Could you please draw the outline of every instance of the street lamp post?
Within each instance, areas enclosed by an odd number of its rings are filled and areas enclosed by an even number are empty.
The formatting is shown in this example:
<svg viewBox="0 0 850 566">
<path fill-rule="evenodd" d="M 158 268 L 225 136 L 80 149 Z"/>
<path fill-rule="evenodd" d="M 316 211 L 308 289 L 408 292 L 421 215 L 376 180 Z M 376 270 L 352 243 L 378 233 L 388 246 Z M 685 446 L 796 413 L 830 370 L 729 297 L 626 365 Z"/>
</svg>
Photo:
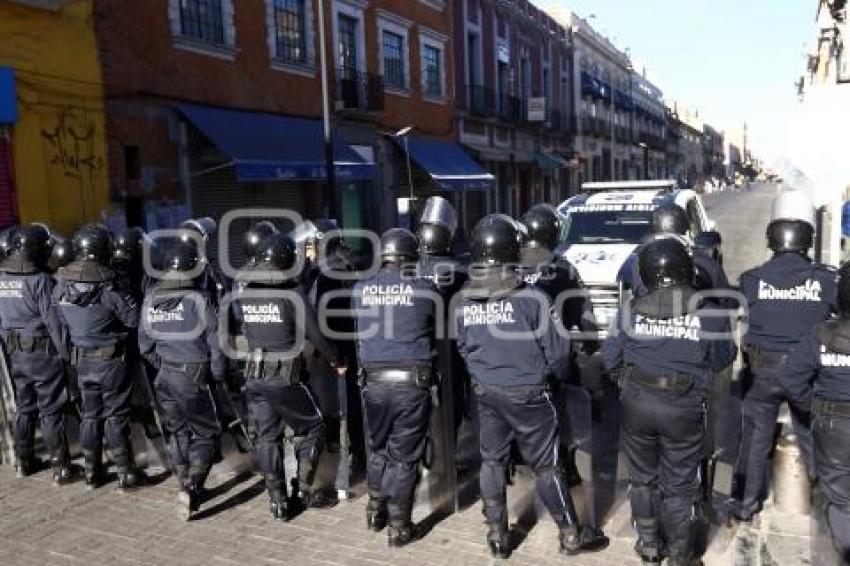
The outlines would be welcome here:
<svg viewBox="0 0 850 566">
<path fill-rule="evenodd" d="M 334 159 L 329 84 L 327 50 L 325 34 L 325 0 L 318 0 L 318 19 L 319 35 L 322 96 L 322 106 L 325 152 L 325 160 L 327 184 L 328 189 L 327 202 L 329 217 L 336 218 L 336 175 Z"/>
<path fill-rule="evenodd" d="M 409 192 L 411 203 L 414 199 L 414 194 L 412 174 L 411 161 L 409 149 L 409 137 L 413 130 L 413 126 L 408 126 L 393 134 L 393 137 L 398 138 L 403 138 L 406 157 L 407 174 L 409 186 Z"/>
</svg>

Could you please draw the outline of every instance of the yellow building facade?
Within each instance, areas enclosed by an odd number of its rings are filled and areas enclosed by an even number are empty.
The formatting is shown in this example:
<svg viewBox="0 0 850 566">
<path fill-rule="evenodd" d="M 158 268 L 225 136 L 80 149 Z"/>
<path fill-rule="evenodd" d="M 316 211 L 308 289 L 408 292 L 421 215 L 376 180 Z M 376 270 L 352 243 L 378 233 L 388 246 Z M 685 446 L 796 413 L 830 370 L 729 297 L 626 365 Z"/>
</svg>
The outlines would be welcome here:
<svg viewBox="0 0 850 566">
<path fill-rule="evenodd" d="M 10 140 L 18 220 L 22 223 L 44 221 L 66 235 L 84 223 L 104 219 L 109 209 L 110 197 L 108 184 L 103 87 L 96 41 L 92 0 L 16 1 L 0 0 L 0 68 L 12 69 L 16 114 L 14 121 L 4 126 L 6 140 Z"/>
</svg>

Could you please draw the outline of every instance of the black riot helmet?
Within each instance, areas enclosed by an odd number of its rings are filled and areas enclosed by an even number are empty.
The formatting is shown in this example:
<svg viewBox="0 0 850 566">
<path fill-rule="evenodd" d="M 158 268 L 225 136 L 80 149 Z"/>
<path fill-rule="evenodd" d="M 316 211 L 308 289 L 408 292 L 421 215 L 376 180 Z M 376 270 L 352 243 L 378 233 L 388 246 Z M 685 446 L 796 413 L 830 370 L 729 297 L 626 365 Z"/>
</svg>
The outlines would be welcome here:
<svg viewBox="0 0 850 566">
<path fill-rule="evenodd" d="M 44 226 L 39 224 L 29 224 L 14 231 L 11 237 L 11 245 L 10 254 L 19 254 L 31 261 L 39 265 L 47 261 L 50 254 L 50 245 L 51 239 L 50 234 Z"/>
<path fill-rule="evenodd" d="M 138 261 L 141 257 L 143 244 L 145 237 L 144 231 L 138 227 L 131 227 L 123 230 L 116 236 L 113 255 L 113 259 L 120 262 L 129 262 Z"/>
<path fill-rule="evenodd" d="M 200 257 L 196 243 L 191 241 L 184 241 L 178 240 L 171 245 L 165 259 L 165 270 L 182 273 L 189 272 L 195 269 L 200 261 Z"/>
<path fill-rule="evenodd" d="M 519 259 L 521 243 L 523 236 L 516 222 L 511 218 L 503 214 L 490 214 L 479 221 L 472 232 L 471 245 L 472 262 L 481 264 L 498 265 L 517 263 Z"/>
<path fill-rule="evenodd" d="M 261 221 L 250 227 L 245 233 L 243 241 L 243 247 L 244 253 L 249 262 L 255 262 L 259 260 L 259 255 L 264 250 L 263 246 L 268 239 L 278 233 L 276 226 L 271 221 Z"/>
<path fill-rule="evenodd" d="M 776 253 L 785 252 L 805 253 L 812 247 L 814 239 L 815 210 L 809 196 L 800 191 L 792 190 L 780 193 L 773 201 L 772 206 L 771 221 L 768 225 L 766 232 L 768 247 Z"/>
<path fill-rule="evenodd" d="M 432 196 L 427 199 L 420 217 L 417 233 L 422 253 L 429 255 L 450 255 L 453 240 L 457 225 L 457 214 L 453 206 L 445 198 L 438 196 Z"/>
<path fill-rule="evenodd" d="M 416 237 L 410 231 L 400 228 L 393 228 L 385 232 L 381 238 L 381 261 L 386 262 L 399 263 L 407 261 L 416 261 L 419 257 L 419 243 Z"/>
<path fill-rule="evenodd" d="M 7 257 L 11 253 L 15 232 L 21 228 L 15 225 L 3 229 L 0 233 L 0 259 Z"/>
<path fill-rule="evenodd" d="M 112 257 L 113 243 L 111 234 L 105 226 L 98 224 L 89 224 L 77 230 L 73 237 L 73 245 L 75 253 L 75 260 L 86 260 L 95 261 L 100 264 L 107 265 Z"/>
<path fill-rule="evenodd" d="M 180 229 L 190 230 L 198 234 L 206 241 L 213 235 L 214 235 L 217 229 L 217 223 L 211 217 L 201 217 L 203 218 L 189 219 L 180 224 Z M 190 239 L 189 237 L 184 235 L 180 238 L 184 240 Z"/>
<path fill-rule="evenodd" d="M 72 241 L 62 236 L 54 234 L 52 239 L 53 244 L 48 262 L 48 267 L 51 271 L 55 271 L 67 265 L 73 261 L 74 257 L 74 251 Z"/>
<path fill-rule="evenodd" d="M 652 241 L 642 246 L 638 256 L 639 272 L 641 279 L 648 289 L 654 290 L 681 285 L 693 285 L 695 277 L 695 270 L 692 257 L 685 243 L 676 238 L 665 238 Z"/>
<path fill-rule="evenodd" d="M 295 264 L 297 256 L 297 250 L 295 240 L 289 235 L 281 233 L 275 233 L 263 241 L 258 250 L 257 261 L 267 265 L 271 269 L 283 271 L 291 269 Z"/>
<path fill-rule="evenodd" d="M 811 224 L 798 220 L 777 220 L 770 223 L 767 228 L 766 233 L 769 248 L 775 252 L 790 252 L 805 253 L 813 246 L 814 236 L 814 230 Z"/>
<path fill-rule="evenodd" d="M 555 249 L 559 243 L 563 225 L 562 217 L 554 206 L 547 204 L 537 204 L 529 209 L 520 220 L 527 232 L 526 246 L 531 247 L 538 247 L 547 249 L 551 251 Z"/>
<path fill-rule="evenodd" d="M 684 209 L 676 204 L 672 203 L 666 203 L 653 210 L 651 218 L 651 231 L 654 233 L 672 233 L 684 236 L 688 233 L 690 226 L 689 219 Z"/>
</svg>

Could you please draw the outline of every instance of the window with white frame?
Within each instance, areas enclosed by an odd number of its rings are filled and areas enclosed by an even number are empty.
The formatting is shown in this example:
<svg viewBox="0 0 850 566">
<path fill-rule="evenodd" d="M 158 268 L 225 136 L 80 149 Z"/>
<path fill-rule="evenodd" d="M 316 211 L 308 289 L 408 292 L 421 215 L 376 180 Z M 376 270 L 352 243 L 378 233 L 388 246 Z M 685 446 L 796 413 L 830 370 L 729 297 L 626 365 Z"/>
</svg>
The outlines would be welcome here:
<svg viewBox="0 0 850 566">
<path fill-rule="evenodd" d="M 413 23 L 390 12 L 379 11 L 378 24 L 381 74 L 383 75 L 384 84 L 387 89 L 399 91 L 407 91 L 410 87 L 408 30 Z"/>
<path fill-rule="evenodd" d="M 423 89 L 425 96 L 433 98 L 439 98 L 443 96 L 443 77 L 442 50 L 431 45 L 424 45 L 422 56 L 423 70 Z"/>
<path fill-rule="evenodd" d="M 333 39 L 335 46 L 336 65 L 339 78 L 350 80 L 354 79 L 366 70 L 366 53 L 364 23 L 364 12 L 366 4 L 365 0 L 334 0 L 334 28 Z"/>
<path fill-rule="evenodd" d="M 285 63 L 297 65 L 308 65 L 308 41 L 307 10 L 307 0 L 272 0 L 272 11 L 274 27 L 275 57 Z"/>
<path fill-rule="evenodd" d="M 175 46 L 183 49 L 232 59 L 235 43 L 234 0 L 169 0 L 168 8 L 171 31 L 175 39 Z"/>
<path fill-rule="evenodd" d="M 404 54 L 404 37 L 396 33 L 384 29 L 382 36 L 383 71 L 385 86 L 401 90 L 406 89 L 406 76 Z"/>
<path fill-rule="evenodd" d="M 444 99 L 446 91 L 445 49 L 448 37 L 420 26 L 419 31 L 423 98 L 434 100 Z"/>
</svg>

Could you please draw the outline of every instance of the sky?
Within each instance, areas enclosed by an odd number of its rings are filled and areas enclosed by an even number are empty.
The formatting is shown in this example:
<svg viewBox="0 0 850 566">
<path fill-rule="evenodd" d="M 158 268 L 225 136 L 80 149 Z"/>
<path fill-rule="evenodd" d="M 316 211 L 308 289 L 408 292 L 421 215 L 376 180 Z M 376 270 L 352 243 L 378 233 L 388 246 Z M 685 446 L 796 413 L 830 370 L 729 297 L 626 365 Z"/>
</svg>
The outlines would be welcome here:
<svg viewBox="0 0 850 566">
<path fill-rule="evenodd" d="M 738 128 L 745 120 L 748 125 L 750 144 L 756 155 L 770 162 L 784 152 L 788 116 L 794 114 L 799 105 L 794 84 L 804 72 L 806 48 L 815 38 L 816 0 L 531 0 L 542 8 L 566 8 L 587 19 L 594 28 L 608 37 L 620 49 L 629 48 L 637 69 L 645 65 L 648 78 L 664 91 L 664 98 L 698 110 L 707 123 L 722 129 Z"/>
</svg>

